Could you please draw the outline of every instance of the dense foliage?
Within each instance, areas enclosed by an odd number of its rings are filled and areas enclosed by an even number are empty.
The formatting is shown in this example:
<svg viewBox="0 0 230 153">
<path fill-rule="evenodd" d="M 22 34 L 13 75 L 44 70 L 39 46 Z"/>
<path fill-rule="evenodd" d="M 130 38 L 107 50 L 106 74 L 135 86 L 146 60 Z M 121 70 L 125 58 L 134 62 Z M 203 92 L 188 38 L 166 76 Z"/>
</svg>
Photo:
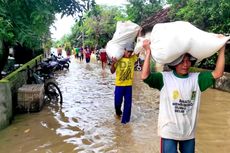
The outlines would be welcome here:
<svg viewBox="0 0 230 153">
<path fill-rule="evenodd" d="M 229 30 L 230 24 L 230 5 L 229 0 L 221 0 L 217 1 L 209 0 L 168 0 L 168 1 L 171 5 L 171 16 L 172 20 L 185 20 L 190 22 L 197 26 L 201 29 L 212 32 L 217 33 L 222 33 L 229 34 L 230 32 L 230 28 Z"/>
<path fill-rule="evenodd" d="M 207 32 L 220 33 L 227 35 L 229 35 L 230 33 L 230 5 L 229 0 L 221 0 L 217 1 L 211 0 L 168 0 L 168 2 L 171 6 L 171 10 L 170 15 L 172 21 L 181 20 L 189 21 L 190 22 L 199 28 Z M 215 55 L 210 58 L 206 59 L 200 63 L 199 62 L 198 66 L 212 69 L 215 67 L 216 56 L 218 55 Z M 226 71 L 230 71 L 230 55 L 229 48 L 227 48 L 226 55 Z"/>
<path fill-rule="evenodd" d="M 117 21 L 127 20 L 127 18 L 123 13 L 122 8 L 117 7 L 113 7 L 99 6 L 98 5 L 89 11 L 85 14 L 83 22 L 81 21 L 77 22 L 72 29 L 71 35 L 68 36 L 68 40 L 71 42 L 73 47 L 88 46 L 92 47 L 92 48 L 104 46 L 108 41 L 110 39 L 111 39 L 115 30 L 116 25 Z"/>
<path fill-rule="evenodd" d="M 106 43 L 112 38 L 113 34 L 115 31 L 117 21 L 119 21 L 130 20 L 135 23 L 140 24 L 143 20 L 152 15 L 162 8 L 160 0 L 128 0 L 129 4 L 128 4 L 124 7 L 113 7 L 101 6 L 97 5 L 94 7 L 88 12 L 83 17 L 84 20 L 78 21 L 72 29 L 72 34 L 68 36 L 69 40 L 74 47 L 78 46 L 89 46 L 93 47 L 100 46 L 105 46 Z"/>
<path fill-rule="evenodd" d="M 155 14 L 157 12 L 162 9 L 162 4 L 161 0 L 128 0 L 129 3 L 131 3 L 126 6 L 127 7 L 127 11 L 128 19 L 138 24 L 139 24 L 145 19 L 150 16 Z"/>
<path fill-rule="evenodd" d="M 12 44 L 17 42 L 24 46 L 32 48 L 36 47 L 40 48 L 42 42 L 46 41 L 47 37 L 50 38 L 50 27 L 54 22 L 56 13 L 62 13 L 62 15 L 73 15 L 77 13 L 83 12 L 91 1 L 94 5 L 94 1 L 88 0 L 79 1 L 71 0 L 48 0 L 50 1 L 44 0 L 19 0 L 21 1 L 15 0 L 1 0 L 0 11 L 0 26 L 3 27 L 0 34 L 0 39 L 4 41 L 9 42 Z"/>
<path fill-rule="evenodd" d="M 45 42 L 50 39 L 50 27 L 54 22 L 56 13 L 60 13 L 63 15 L 79 15 L 79 17 L 83 17 L 82 16 L 83 11 L 88 9 L 95 4 L 94 0 L 48 0 L 50 1 L 44 0 L 0 0 L 0 40 L 1 44 L 0 57 L 1 62 L 0 67 L 0 71 L 1 71 L 7 59 L 10 46 L 18 45 L 23 48 L 28 48 L 33 50 L 43 48 Z"/>
</svg>

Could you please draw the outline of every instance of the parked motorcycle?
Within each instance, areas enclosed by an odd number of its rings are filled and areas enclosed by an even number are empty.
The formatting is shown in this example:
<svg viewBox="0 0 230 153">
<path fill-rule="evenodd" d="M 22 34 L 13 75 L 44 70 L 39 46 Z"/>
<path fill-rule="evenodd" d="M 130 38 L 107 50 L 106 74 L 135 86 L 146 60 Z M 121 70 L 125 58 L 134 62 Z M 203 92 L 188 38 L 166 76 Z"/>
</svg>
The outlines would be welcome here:
<svg viewBox="0 0 230 153">
<path fill-rule="evenodd" d="M 43 61 L 49 64 L 54 67 L 55 67 L 56 70 L 63 70 L 64 68 L 69 69 L 69 63 L 71 62 L 69 57 L 63 58 L 65 57 L 59 56 L 57 56 L 53 54 L 51 54 L 51 57 L 46 59 L 46 60 Z"/>
<path fill-rule="evenodd" d="M 58 63 L 62 65 L 62 69 L 67 68 L 65 69 L 69 69 L 69 63 L 71 62 L 69 57 L 63 58 L 65 57 L 57 57 L 57 59 Z"/>
</svg>

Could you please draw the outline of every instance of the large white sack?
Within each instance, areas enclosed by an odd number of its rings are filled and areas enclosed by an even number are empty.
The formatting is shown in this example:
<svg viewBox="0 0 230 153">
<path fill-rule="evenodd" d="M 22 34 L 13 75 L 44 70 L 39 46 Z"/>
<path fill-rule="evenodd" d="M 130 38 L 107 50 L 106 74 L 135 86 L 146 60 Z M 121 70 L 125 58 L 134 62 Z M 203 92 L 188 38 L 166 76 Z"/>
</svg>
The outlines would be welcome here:
<svg viewBox="0 0 230 153">
<path fill-rule="evenodd" d="M 119 59 L 123 56 L 124 52 L 124 47 L 126 43 L 132 43 L 134 42 L 139 30 L 140 30 L 140 26 L 130 21 L 118 21 L 116 26 L 116 30 L 113 36 L 112 40 L 109 41 L 106 46 L 106 52 L 109 57 L 110 58 L 115 57 L 118 59 Z"/>
<path fill-rule="evenodd" d="M 205 58 L 209 57 L 219 50 L 230 38 L 230 37 L 218 38 L 216 34 L 206 32 L 199 29 L 194 26 L 188 22 L 182 21 L 175 21 L 177 22 L 162 23 L 156 24 L 153 28 L 151 34 L 151 39 L 150 37 L 151 44 L 150 46 L 152 51 L 151 54 L 155 61 L 162 64 L 169 63 L 173 61 L 186 52 L 197 58 L 199 62 L 200 61 Z"/>
</svg>

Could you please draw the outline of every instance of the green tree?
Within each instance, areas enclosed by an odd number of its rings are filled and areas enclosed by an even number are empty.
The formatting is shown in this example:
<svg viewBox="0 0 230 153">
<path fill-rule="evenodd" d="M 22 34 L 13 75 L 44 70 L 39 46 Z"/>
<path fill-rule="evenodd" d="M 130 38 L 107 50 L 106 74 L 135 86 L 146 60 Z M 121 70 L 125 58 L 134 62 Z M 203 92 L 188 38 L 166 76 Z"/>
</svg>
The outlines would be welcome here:
<svg viewBox="0 0 230 153">
<path fill-rule="evenodd" d="M 171 5 L 171 9 L 170 14 L 172 21 L 179 20 L 185 20 L 190 22 L 197 26 L 201 29 L 212 32 L 217 33 L 230 33 L 230 28 L 229 30 L 230 22 L 230 17 L 229 19 L 230 13 L 230 5 L 229 0 L 221 0 L 217 1 L 203 0 L 168 0 L 168 3 L 172 4 Z"/>
<path fill-rule="evenodd" d="M 68 40 L 72 45 L 74 47 L 78 47 L 76 46 L 80 47 L 82 45 L 82 41 L 83 37 L 82 28 L 81 24 L 76 24 L 80 22 L 81 22 L 80 20 L 79 22 L 75 22 L 77 23 L 71 28 L 71 33 L 68 38 Z"/>
<path fill-rule="evenodd" d="M 83 27 L 84 32 L 85 30 L 86 40 L 87 41 L 93 41 L 92 43 L 97 46 L 97 45 L 101 45 L 100 46 L 108 41 L 108 39 L 111 39 L 113 34 L 115 30 L 117 21 L 126 20 L 128 19 L 122 13 L 122 12 L 121 8 L 117 7 L 110 7 L 102 6 L 98 6 L 96 7 L 90 11 L 88 16 L 85 21 Z"/>
<path fill-rule="evenodd" d="M 127 10 L 128 19 L 138 24 L 140 24 L 143 20 L 152 15 L 161 9 L 162 9 L 162 0 L 128 0 L 129 4 L 126 6 Z"/>
<path fill-rule="evenodd" d="M 197 27 L 207 32 L 220 33 L 228 35 L 230 34 L 230 28 L 229 30 L 230 24 L 230 5 L 229 0 L 221 0 L 217 1 L 211 0 L 168 0 L 168 3 L 171 5 L 170 14 L 171 21 L 184 20 L 189 22 L 193 24 Z M 215 67 L 215 63 L 216 55 L 215 55 L 210 58 L 203 61 L 200 64 L 201 67 L 208 67 L 212 68 Z M 226 64 L 230 66 L 230 56 L 229 51 L 226 51 Z"/>
<path fill-rule="evenodd" d="M 90 8 L 91 5 L 94 5 L 95 1 L 93 0 L 77 0 L 79 1 L 71 0 L 35 0 L 1 0 L 0 3 L 0 41 L 2 45 L 0 52 L 0 58 L 1 62 L 0 67 L 0 71 L 2 71 L 3 67 L 6 63 L 9 51 L 9 47 L 14 45 L 17 43 L 23 46 L 28 47 L 33 49 L 37 49 L 42 47 L 44 42 L 51 38 L 50 37 L 49 27 L 54 23 L 56 13 L 60 13 L 63 15 L 74 15 L 78 13 L 81 18 L 81 12 Z"/>
<path fill-rule="evenodd" d="M 94 8 L 87 12 L 83 18 L 85 20 L 78 21 L 74 26 L 71 31 L 71 35 L 69 37 L 69 41 L 71 42 L 72 46 L 78 46 L 78 47 L 83 45 L 86 46 L 96 47 L 105 45 L 112 37 L 115 30 L 117 21 L 126 20 L 127 20 L 127 18 L 122 8 L 118 7 L 114 7 L 102 6 L 96 5 Z"/>
</svg>

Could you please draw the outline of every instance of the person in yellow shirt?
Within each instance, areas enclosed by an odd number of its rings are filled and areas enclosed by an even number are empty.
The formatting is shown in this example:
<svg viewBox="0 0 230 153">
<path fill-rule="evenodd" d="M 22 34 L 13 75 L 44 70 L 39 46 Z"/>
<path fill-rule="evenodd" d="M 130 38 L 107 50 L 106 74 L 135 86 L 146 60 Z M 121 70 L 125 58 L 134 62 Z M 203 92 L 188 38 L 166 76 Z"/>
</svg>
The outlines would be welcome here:
<svg viewBox="0 0 230 153">
<path fill-rule="evenodd" d="M 134 74 L 134 65 L 138 58 L 138 56 L 134 54 L 133 56 L 134 45 L 133 43 L 129 43 L 125 45 L 123 57 L 119 60 L 115 59 L 117 58 L 112 58 L 112 63 L 110 69 L 110 70 L 112 74 L 116 72 L 115 87 L 115 93 L 114 102 L 116 115 L 119 117 L 122 115 L 121 123 L 125 124 L 129 122 L 130 121 L 132 102 L 132 86 Z M 121 108 L 123 100 L 124 97 L 124 101 L 123 114 L 122 113 Z"/>
</svg>

